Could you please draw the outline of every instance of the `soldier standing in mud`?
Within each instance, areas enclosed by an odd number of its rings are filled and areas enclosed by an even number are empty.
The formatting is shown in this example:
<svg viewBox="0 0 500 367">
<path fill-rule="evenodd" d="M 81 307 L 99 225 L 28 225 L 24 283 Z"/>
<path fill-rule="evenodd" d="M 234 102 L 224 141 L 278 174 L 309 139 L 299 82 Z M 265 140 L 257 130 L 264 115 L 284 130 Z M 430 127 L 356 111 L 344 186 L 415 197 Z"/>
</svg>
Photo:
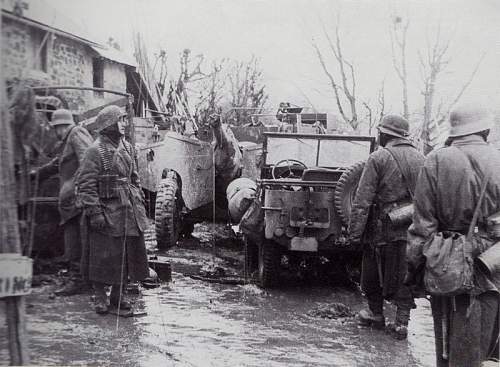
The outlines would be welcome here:
<svg viewBox="0 0 500 367">
<path fill-rule="evenodd" d="M 499 231 L 489 227 L 487 217 L 500 211 L 500 152 L 486 142 L 491 124 L 490 116 L 485 109 L 468 106 L 460 106 L 450 113 L 450 134 L 445 147 L 432 152 L 427 157 L 418 180 L 414 199 L 415 207 L 414 220 L 408 231 L 408 246 L 409 280 L 421 279 L 425 261 L 423 251 L 425 244 L 429 242 L 437 232 L 455 232 L 466 234 L 480 197 L 482 197 L 476 228 L 472 237 L 473 248 L 479 247 L 487 248 L 499 240 Z M 431 295 L 431 305 L 434 324 L 436 355 L 436 366 L 441 367 L 480 367 L 486 359 L 499 359 L 498 339 L 499 335 L 500 287 L 500 276 L 488 277 L 478 266 L 474 271 L 474 286 L 471 294 L 462 294 L 451 297 Z M 483 195 L 481 185 L 485 185 Z"/>
<path fill-rule="evenodd" d="M 110 306 L 123 310 L 131 310 L 131 305 L 125 298 L 124 290 L 128 279 L 135 281 L 145 280 L 149 272 L 143 233 L 147 226 L 147 220 L 142 192 L 140 188 L 133 148 L 124 138 L 126 114 L 117 106 L 108 106 L 99 112 L 96 121 L 99 136 L 85 154 L 77 184 L 78 198 L 83 207 L 86 218 L 88 236 L 82 262 L 90 280 L 94 283 L 96 298 L 95 311 L 99 314 L 107 314 Z M 112 286 L 110 299 L 107 298 L 106 289 L 108 285 Z"/>
<path fill-rule="evenodd" d="M 75 177 L 83 159 L 86 149 L 92 144 L 93 140 L 89 132 L 84 127 L 75 126 L 71 112 L 65 109 L 59 109 L 53 112 L 50 124 L 54 130 L 56 135 L 62 142 L 61 154 L 48 163 L 37 170 L 31 172 L 31 177 L 43 180 L 59 172 L 60 180 L 59 203 L 59 210 L 64 231 L 64 261 L 68 262 L 73 278 L 60 289 L 55 291 L 55 295 L 72 295 L 80 293 L 86 289 L 86 281 L 81 277 L 80 264 L 82 249 L 81 227 L 80 223 L 82 212 L 75 204 Z"/>
<path fill-rule="evenodd" d="M 361 311 L 358 316 L 361 325 L 383 329 L 385 325 L 383 306 L 384 299 L 393 300 L 397 307 L 395 322 L 387 328 L 396 339 L 405 339 L 407 335 L 407 327 L 411 309 L 415 307 L 411 290 L 402 284 L 406 271 L 406 245 L 407 229 L 411 221 L 411 216 L 397 223 L 391 221 L 388 214 L 393 210 L 410 206 L 418 174 L 424 160 L 423 156 L 411 143 L 407 138 L 409 131 L 409 122 L 398 115 L 386 115 L 378 126 L 378 138 L 381 148 L 371 154 L 364 168 L 355 197 L 350 223 L 350 241 L 354 244 L 363 243 L 363 251 L 361 285 L 368 302 L 369 309 Z"/>
</svg>

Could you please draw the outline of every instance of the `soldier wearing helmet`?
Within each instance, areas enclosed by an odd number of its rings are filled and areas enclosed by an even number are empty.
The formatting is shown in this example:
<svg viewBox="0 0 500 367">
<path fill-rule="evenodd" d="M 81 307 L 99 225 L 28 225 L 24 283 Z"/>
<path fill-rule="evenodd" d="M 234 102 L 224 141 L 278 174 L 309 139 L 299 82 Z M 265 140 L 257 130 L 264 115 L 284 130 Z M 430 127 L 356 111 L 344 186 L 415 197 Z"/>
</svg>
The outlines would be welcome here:
<svg viewBox="0 0 500 367">
<path fill-rule="evenodd" d="M 451 236 L 455 233 L 467 234 L 475 209 L 479 205 L 479 214 L 470 245 L 478 252 L 491 246 L 500 240 L 496 233 L 488 228 L 488 217 L 500 212 L 500 152 L 486 142 L 493 119 L 488 110 L 479 106 L 465 104 L 454 109 L 450 114 L 450 130 L 446 146 L 429 153 L 419 176 L 414 200 L 415 206 L 413 222 L 408 231 L 408 255 L 409 273 L 408 280 L 418 284 L 415 280 L 424 278 L 426 259 L 423 254 L 425 244 L 432 240 L 438 232 Z M 434 323 L 436 354 L 436 365 L 440 367 L 457 366 L 480 366 L 484 360 L 499 358 L 498 338 L 499 334 L 500 274 L 490 276 L 477 267 L 474 271 L 472 294 L 461 294 L 451 297 L 431 295 L 430 299 Z M 484 180 L 487 180 L 484 193 L 480 194 Z M 448 358 L 442 356 L 447 352 Z"/>
<path fill-rule="evenodd" d="M 56 295 L 71 295 L 83 292 L 87 283 L 82 279 L 80 271 L 80 263 L 82 248 L 82 243 L 80 229 L 81 209 L 75 204 L 75 177 L 83 159 L 86 149 L 94 142 L 88 131 L 83 127 L 75 126 L 71 112 L 65 109 L 58 109 L 52 113 L 50 124 L 54 130 L 56 135 L 62 142 L 61 153 L 49 163 L 31 173 L 32 177 L 38 177 L 39 180 L 43 180 L 55 174 L 59 174 L 60 181 L 59 200 L 59 210 L 64 231 L 64 242 L 65 246 L 63 260 L 68 263 L 71 276 L 70 281 L 60 289 L 56 290 Z"/>
<path fill-rule="evenodd" d="M 144 198 L 140 187 L 134 149 L 124 138 L 126 123 L 126 115 L 118 106 L 108 106 L 101 110 L 96 119 L 98 137 L 92 146 L 86 152 L 78 179 L 77 196 L 83 207 L 86 221 L 88 238 L 87 247 L 83 255 L 83 269 L 94 284 L 96 295 L 96 313 L 107 314 L 110 306 L 123 310 L 130 310 L 130 303 L 126 301 L 124 292 L 127 279 L 137 281 L 145 279 L 149 274 L 143 233 L 147 226 L 147 220 L 144 205 Z M 113 286 L 109 301 L 105 290 L 107 285 Z"/>
<path fill-rule="evenodd" d="M 364 167 L 354 201 L 349 225 L 350 239 L 353 244 L 362 243 L 363 249 L 361 285 L 368 302 L 369 309 L 360 311 L 359 316 L 360 325 L 382 328 L 386 325 L 383 310 L 384 299 L 394 301 L 397 307 L 395 322 L 388 328 L 396 339 L 406 339 L 407 329 L 411 308 L 415 307 L 411 291 L 402 284 L 406 272 L 406 232 L 411 220 L 411 215 L 395 216 L 390 214 L 410 211 L 416 180 L 424 159 L 423 155 L 415 148 L 407 138 L 409 134 L 409 124 L 407 120 L 398 115 L 385 115 L 377 128 L 380 149 L 371 154 Z"/>
</svg>

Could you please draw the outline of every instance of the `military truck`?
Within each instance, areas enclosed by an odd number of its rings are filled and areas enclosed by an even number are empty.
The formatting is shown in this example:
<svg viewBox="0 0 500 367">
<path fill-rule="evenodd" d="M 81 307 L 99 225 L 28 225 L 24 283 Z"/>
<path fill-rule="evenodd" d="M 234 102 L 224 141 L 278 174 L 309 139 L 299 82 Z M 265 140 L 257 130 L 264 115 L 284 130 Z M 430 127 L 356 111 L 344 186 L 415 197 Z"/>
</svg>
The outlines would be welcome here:
<svg viewBox="0 0 500 367">
<path fill-rule="evenodd" d="M 245 266 L 247 275 L 256 276 L 260 285 L 266 288 L 280 285 L 280 269 L 285 265 L 290 268 L 299 268 L 315 262 L 320 258 L 333 259 L 343 256 L 347 258 L 359 255 L 359 250 L 350 245 L 345 238 L 352 202 L 365 161 L 374 149 L 375 138 L 367 136 L 351 136 L 320 134 L 278 133 L 264 133 L 263 164 L 261 171 L 261 177 L 257 182 L 257 198 L 244 215 L 240 225 L 245 239 Z"/>
</svg>

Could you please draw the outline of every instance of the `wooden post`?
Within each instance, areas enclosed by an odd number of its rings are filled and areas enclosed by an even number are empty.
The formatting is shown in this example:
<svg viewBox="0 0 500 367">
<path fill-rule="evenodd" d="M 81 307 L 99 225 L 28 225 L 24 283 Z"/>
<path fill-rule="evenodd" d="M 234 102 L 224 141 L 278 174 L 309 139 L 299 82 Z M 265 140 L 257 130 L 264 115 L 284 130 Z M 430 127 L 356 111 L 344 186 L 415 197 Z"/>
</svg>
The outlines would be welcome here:
<svg viewBox="0 0 500 367">
<path fill-rule="evenodd" d="M 135 150 L 136 137 L 135 136 L 135 125 L 133 120 L 134 116 L 133 101 L 133 97 L 131 94 L 128 98 L 128 102 L 127 111 L 129 125 L 130 141 Z"/>
<path fill-rule="evenodd" d="M 13 138 L 10 123 L 6 113 L 7 109 L 6 94 L 3 71 L 0 67 L 0 187 L 0 255 L 6 253 L 16 253 L 21 254 L 20 240 L 16 199 L 16 186 L 14 173 Z M 11 365 L 23 365 L 29 363 L 25 330 L 25 302 L 22 296 L 8 297 L 4 299 L 8 329 L 10 360 Z M 0 45 L 2 40 L 1 32 L 2 26 L 2 20 L 0 15 Z"/>
</svg>

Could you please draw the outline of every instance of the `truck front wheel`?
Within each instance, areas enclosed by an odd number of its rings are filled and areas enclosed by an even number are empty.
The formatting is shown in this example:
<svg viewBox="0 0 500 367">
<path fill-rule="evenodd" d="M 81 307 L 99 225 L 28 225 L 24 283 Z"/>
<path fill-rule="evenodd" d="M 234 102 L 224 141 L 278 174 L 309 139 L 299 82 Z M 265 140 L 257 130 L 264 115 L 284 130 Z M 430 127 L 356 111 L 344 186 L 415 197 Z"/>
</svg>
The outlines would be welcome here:
<svg viewBox="0 0 500 367">
<path fill-rule="evenodd" d="M 262 288 L 270 288 L 274 287 L 278 284 L 279 276 L 279 269 L 281 257 L 281 252 L 278 245 L 270 241 L 264 241 L 259 247 L 258 267 L 259 283 Z"/>
</svg>

